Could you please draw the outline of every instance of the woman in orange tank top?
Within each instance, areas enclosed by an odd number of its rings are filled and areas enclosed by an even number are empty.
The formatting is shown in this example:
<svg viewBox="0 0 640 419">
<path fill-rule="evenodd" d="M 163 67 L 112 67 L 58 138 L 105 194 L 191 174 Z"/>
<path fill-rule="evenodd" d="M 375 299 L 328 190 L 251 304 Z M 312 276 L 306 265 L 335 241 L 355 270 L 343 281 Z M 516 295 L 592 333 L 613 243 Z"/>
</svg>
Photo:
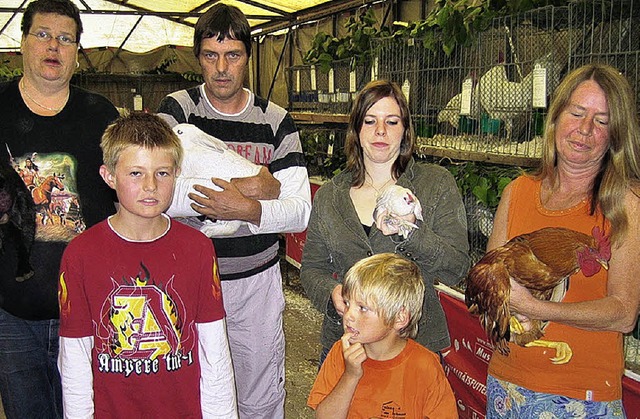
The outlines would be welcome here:
<svg viewBox="0 0 640 419">
<path fill-rule="evenodd" d="M 515 236 L 545 227 L 564 227 L 590 234 L 593 227 L 598 226 L 610 235 L 612 253 L 608 270 L 587 278 L 579 272 L 571 276 L 566 294 L 560 302 L 537 300 L 526 289 L 511 281 L 511 311 L 519 314 L 526 329 L 528 319 L 548 320 L 544 340 L 564 340 L 571 348 L 574 356 L 565 364 L 552 364 L 553 351 L 543 347 L 523 347 L 510 343 L 510 355 L 494 354 L 490 363 L 487 387 L 487 418 L 550 417 L 567 417 L 579 413 L 585 417 L 625 417 L 621 401 L 623 368 L 622 334 L 632 330 L 636 322 L 640 300 L 640 289 L 635 281 L 640 277 L 640 266 L 636 263 L 640 234 L 636 226 L 640 218 L 640 132 L 636 119 L 635 98 L 627 79 L 609 65 L 589 64 L 572 71 L 557 88 L 547 116 L 543 154 L 540 167 L 535 173 L 518 178 L 504 189 L 487 250 L 501 246 Z"/>
</svg>

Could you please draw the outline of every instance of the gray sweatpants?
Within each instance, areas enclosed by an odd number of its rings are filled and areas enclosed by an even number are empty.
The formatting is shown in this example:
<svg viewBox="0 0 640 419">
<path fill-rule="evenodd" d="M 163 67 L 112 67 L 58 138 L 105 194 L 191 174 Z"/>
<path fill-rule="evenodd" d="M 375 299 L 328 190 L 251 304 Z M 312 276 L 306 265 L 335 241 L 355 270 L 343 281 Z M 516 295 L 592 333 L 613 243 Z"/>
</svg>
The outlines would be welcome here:
<svg viewBox="0 0 640 419">
<path fill-rule="evenodd" d="M 223 300 L 227 318 L 227 330 L 234 370 L 237 390 L 239 415 L 241 419 L 255 418 L 276 419 L 284 417 L 285 343 L 283 327 L 284 296 L 282 288 L 282 279 L 279 265 L 277 264 L 267 270 L 254 276 L 237 280 L 222 281 Z"/>
</svg>

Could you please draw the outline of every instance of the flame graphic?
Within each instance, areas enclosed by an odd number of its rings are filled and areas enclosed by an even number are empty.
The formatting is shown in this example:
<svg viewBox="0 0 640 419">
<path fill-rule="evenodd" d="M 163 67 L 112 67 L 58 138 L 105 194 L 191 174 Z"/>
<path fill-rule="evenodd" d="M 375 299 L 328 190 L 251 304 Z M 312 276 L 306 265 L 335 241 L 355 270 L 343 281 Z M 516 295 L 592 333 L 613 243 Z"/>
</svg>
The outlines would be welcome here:
<svg viewBox="0 0 640 419">
<path fill-rule="evenodd" d="M 58 294 L 59 307 L 61 315 L 68 316 L 71 310 L 70 303 L 68 296 L 68 288 L 64 276 L 64 271 L 60 274 Z"/>
<path fill-rule="evenodd" d="M 213 267 L 212 271 L 213 277 L 212 291 L 213 295 L 216 300 L 220 300 L 222 298 L 222 294 L 219 274 L 218 263 L 216 258 L 214 256 L 213 263 Z"/>
</svg>

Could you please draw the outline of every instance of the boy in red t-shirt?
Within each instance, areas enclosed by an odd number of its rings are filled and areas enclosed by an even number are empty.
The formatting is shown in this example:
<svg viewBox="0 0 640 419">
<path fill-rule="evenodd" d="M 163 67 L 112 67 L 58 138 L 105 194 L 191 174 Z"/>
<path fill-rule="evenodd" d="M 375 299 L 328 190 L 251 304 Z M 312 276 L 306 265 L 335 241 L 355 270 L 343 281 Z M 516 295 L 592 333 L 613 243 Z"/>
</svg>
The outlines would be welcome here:
<svg viewBox="0 0 640 419">
<path fill-rule="evenodd" d="M 178 222 L 173 222 L 163 213 L 170 205 L 182 157 L 181 141 L 164 121 L 152 114 L 133 113 L 117 120 L 106 129 L 101 141 L 104 163 L 99 170 L 104 181 L 117 192 L 119 203 L 118 212 L 73 239 L 63 254 L 59 284 L 60 324 L 60 352 L 58 361 L 61 374 L 65 417 L 168 417 L 195 418 L 208 417 L 237 418 L 234 379 L 225 325 L 225 316 L 215 254 L 211 241 L 198 231 Z"/>
<path fill-rule="evenodd" d="M 424 284 L 418 267 L 412 262 L 392 253 L 382 253 L 364 259 L 356 263 L 345 275 L 342 293 L 347 308 L 343 317 L 344 335 L 331 349 L 319 372 L 308 399 L 308 405 L 316 410 L 316 418 L 406 417 L 411 418 L 458 418 L 454 395 L 442 369 L 438 356 L 411 339 L 416 336 L 418 321 L 421 317 L 424 292 Z"/>
</svg>

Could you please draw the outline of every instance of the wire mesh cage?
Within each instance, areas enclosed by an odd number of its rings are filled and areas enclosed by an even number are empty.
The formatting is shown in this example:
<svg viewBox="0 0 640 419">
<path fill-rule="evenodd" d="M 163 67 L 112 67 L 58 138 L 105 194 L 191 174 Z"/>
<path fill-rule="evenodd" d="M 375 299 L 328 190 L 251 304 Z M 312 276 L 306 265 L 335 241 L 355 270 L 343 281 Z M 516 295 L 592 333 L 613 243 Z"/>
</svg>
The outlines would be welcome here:
<svg viewBox="0 0 640 419">
<path fill-rule="evenodd" d="M 445 104 L 450 92 L 456 89 L 460 84 L 464 76 L 464 65 L 457 50 L 453 55 L 448 57 L 441 51 L 435 53 L 423 47 L 419 40 L 411 39 L 383 38 L 375 41 L 376 58 L 373 65 L 377 67 L 377 77 L 393 81 L 402 87 L 407 98 L 415 126 L 416 134 L 423 139 L 432 137 L 438 132 L 437 121 L 437 113 Z"/>
<path fill-rule="evenodd" d="M 640 375 L 640 327 L 637 323 L 633 332 L 625 337 L 624 341 L 625 361 L 625 367 L 630 370 Z"/>
<path fill-rule="evenodd" d="M 519 155 L 540 156 L 541 148 L 542 120 L 546 112 L 549 97 L 559 82 L 562 71 L 566 66 L 570 42 L 566 30 L 568 12 L 566 8 L 546 7 L 524 13 L 494 19 L 490 29 L 480 34 L 476 51 L 478 67 L 475 71 L 477 82 L 473 92 L 477 97 L 477 110 L 471 116 L 480 119 L 480 134 L 494 137 L 498 146 L 494 152 Z"/>
<path fill-rule="evenodd" d="M 290 97 L 290 111 L 296 111 L 335 114 L 346 114 L 350 112 L 352 102 L 356 94 L 371 78 L 371 66 L 364 64 L 352 66 L 350 60 L 333 61 L 330 71 L 322 71 L 318 66 L 306 65 L 288 67 L 288 74 Z"/>
<path fill-rule="evenodd" d="M 493 228 L 493 222 L 495 211 L 489 208 L 481 202 L 471 193 L 467 193 L 463 198 L 463 202 L 466 210 L 467 218 L 467 228 L 470 252 L 471 264 L 475 264 L 484 256 L 488 240 Z"/>
<path fill-rule="evenodd" d="M 319 177 L 325 179 L 332 178 L 337 170 L 343 168 L 346 158 L 343 150 L 345 142 L 346 132 L 343 128 L 338 127 L 334 128 L 322 125 L 308 125 L 300 124 L 299 127 L 300 138 L 304 154 L 306 159 L 308 171 L 310 177 Z"/>
<path fill-rule="evenodd" d="M 531 158 L 540 156 L 542 127 L 549 96 L 558 83 L 568 60 L 569 41 L 567 33 L 569 9 L 549 6 L 524 13 L 494 19 L 489 29 L 480 34 L 474 47 L 466 48 L 458 47 L 448 56 L 441 51 L 433 52 L 424 48 L 418 40 L 400 41 L 391 38 L 378 41 L 377 50 L 380 77 L 388 78 L 409 87 L 411 109 L 414 117 L 420 145 L 470 153 L 518 156 Z"/>
<path fill-rule="evenodd" d="M 607 63 L 618 69 L 628 79 L 636 94 L 636 108 L 640 110 L 640 60 L 640 5 L 637 1 L 629 0 L 619 0 L 613 1 L 598 0 L 574 3 L 570 5 L 570 26 L 571 38 L 569 68 L 574 69 L 588 63 L 597 62 Z"/>
</svg>

